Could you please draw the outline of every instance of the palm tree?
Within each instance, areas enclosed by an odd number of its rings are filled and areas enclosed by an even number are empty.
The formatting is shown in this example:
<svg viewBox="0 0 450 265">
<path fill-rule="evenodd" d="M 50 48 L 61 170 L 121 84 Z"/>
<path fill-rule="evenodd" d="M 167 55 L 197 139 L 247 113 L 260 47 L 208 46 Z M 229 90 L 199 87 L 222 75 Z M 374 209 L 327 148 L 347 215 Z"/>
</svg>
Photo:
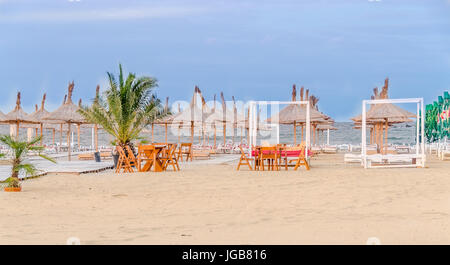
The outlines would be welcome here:
<svg viewBox="0 0 450 265">
<path fill-rule="evenodd" d="M 30 163 L 23 163 L 29 151 L 40 151 L 44 150 L 44 147 L 35 145 L 42 140 L 40 136 L 30 141 L 24 141 L 16 140 L 12 137 L 8 135 L 0 135 L 0 142 L 6 145 L 10 148 L 12 152 L 11 157 L 11 163 L 12 167 L 11 174 L 7 181 L 10 187 L 20 187 L 19 180 L 19 173 L 22 171 L 26 173 L 26 175 L 30 176 L 34 175 L 37 171 L 36 167 Z M 38 155 L 43 158 L 55 163 L 55 161 L 49 157 L 43 154 L 39 153 Z"/>
<path fill-rule="evenodd" d="M 97 95 L 92 106 L 80 108 L 79 112 L 90 122 L 101 125 L 105 131 L 114 137 L 113 145 L 119 145 L 123 147 L 127 145 L 133 148 L 132 141 L 140 139 L 139 135 L 142 130 L 153 121 L 166 115 L 160 101 L 153 92 L 154 88 L 157 87 L 157 79 L 145 76 L 139 77 L 130 72 L 125 80 L 121 64 L 119 64 L 119 70 L 118 83 L 112 73 L 107 73 L 109 81 L 109 87 L 102 97 Z"/>
</svg>

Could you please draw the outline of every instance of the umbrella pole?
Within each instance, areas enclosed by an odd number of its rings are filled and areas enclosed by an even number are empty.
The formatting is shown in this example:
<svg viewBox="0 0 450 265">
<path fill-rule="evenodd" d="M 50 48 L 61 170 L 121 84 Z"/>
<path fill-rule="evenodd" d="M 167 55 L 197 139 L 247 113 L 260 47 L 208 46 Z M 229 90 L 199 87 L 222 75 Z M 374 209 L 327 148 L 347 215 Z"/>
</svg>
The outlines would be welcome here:
<svg viewBox="0 0 450 265">
<path fill-rule="evenodd" d="M 191 121 L 191 144 L 193 144 L 194 136 L 194 123 L 195 122 Z"/>
<path fill-rule="evenodd" d="M 165 123 L 165 142 L 167 145 L 168 140 L 167 142 L 168 139 L 167 138 L 167 132 L 168 128 L 167 127 L 167 123 Z"/>
<path fill-rule="evenodd" d="M 224 121 L 223 128 L 223 143 L 225 147 L 226 144 L 226 125 Z"/>
<path fill-rule="evenodd" d="M 62 145 L 63 131 L 63 125 L 61 122 L 60 127 L 60 149 Z"/>
<path fill-rule="evenodd" d="M 56 129 L 53 128 L 52 131 L 52 142 L 54 148 L 55 145 L 55 133 Z"/>
<path fill-rule="evenodd" d="M 242 146 L 243 142 L 243 129 L 241 126 L 240 140 L 240 143 Z"/>
<path fill-rule="evenodd" d="M 296 137 L 297 139 L 296 133 L 296 129 L 297 125 L 296 127 L 296 122 L 295 120 L 293 124 L 294 128 L 294 145 L 296 145 Z"/>
<path fill-rule="evenodd" d="M 249 128 L 247 128 L 247 144 L 250 148 L 250 137 Z"/>
<path fill-rule="evenodd" d="M 16 141 L 19 140 L 19 121 L 17 121 L 16 124 L 16 137 L 15 135 Z"/>
<path fill-rule="evenodd" d="M 304 128 L 302 124 L 301 127 L 301 142 L 303 142 Z"/>
<path fill-rule="evenodd" d="M 70 142 L 71 138 L 70 132 L 71 134 L 70 130 L 71 132 L 71 124 L 69 121 L 68 126 L 67 137 L 68 153 L 68 160 L 71 161 L 71 146 Z"/>
<path fill-rule="evenodd" d="M 385 154 L 387 154 L 388 146 L 388 138 L 387 140 L 388 134 L 388 122 L 386 118 L 385 121 Z"/>
<path fill-rule="evenodd" d="M 77 124 L 77 137 L 78 151 L 80 148 L 80 126 L 81 125 Z"/>
<path fill-rule="evenodd" d="M 152 139 L 151 137 L 152 140 L 152 144 L 154 141 L 154 125 L 152 122 Z"/>
<path fill-rule="evenodd" d="M 216 126 L 214 123 L 214 148 L 216 148 Z"/>
<path fill-rule="evenodd" d="M 95 151 L 98 152 L 98 126 L 96 123 L 94 126 L 94 137 Z"/>
<path fill-rule="evenodd" d="M 41 137 L 40 141 L 40 145 L 43 146 L 43 123 L 40 123 L 40 137 Z"/>
</svg>

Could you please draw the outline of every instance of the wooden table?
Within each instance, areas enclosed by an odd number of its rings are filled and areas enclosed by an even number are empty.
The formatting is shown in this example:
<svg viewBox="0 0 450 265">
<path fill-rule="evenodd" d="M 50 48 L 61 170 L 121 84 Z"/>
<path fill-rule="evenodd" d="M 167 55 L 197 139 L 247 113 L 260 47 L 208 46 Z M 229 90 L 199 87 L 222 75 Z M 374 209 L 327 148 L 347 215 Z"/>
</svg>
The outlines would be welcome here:
<svg viewBox="0 0 450 265">
<path fill-rule="evenodd" d="M 163 170 L 162 162 L 160 156 L 161 152 L 168 146 L 166 145 L 152 145 L 148 146 L 140 146 L 139 156 L 144 156 L 147 158 L 142 160 L 146 160 L 146 162 L 143 167 L 142 167 L 138 170 L 142 172 L 145 171 L 150 171 L 152 166 L 153 166 L 155 172 L 162 172 Z"/>
</svg>

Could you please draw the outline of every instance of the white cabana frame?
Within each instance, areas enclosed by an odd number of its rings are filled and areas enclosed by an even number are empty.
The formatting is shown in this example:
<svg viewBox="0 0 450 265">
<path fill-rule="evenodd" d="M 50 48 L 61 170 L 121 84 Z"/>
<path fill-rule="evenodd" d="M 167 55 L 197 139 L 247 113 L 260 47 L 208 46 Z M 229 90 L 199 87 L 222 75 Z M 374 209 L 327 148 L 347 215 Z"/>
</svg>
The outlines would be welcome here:
<svg viewBox="0 0 450 265">
<path fill-rule="evenodd" d="M 252 150 L 255 145 L 256 147 L 257 133 L 257 115 L 258 111 L 256 110 L 257 105 L 285 105 L 289 104 L 306 105 L 306 136 L 305 134 L 306 141 L 305 158 L 309 160 L 308 153 L 310 142 L 310 134 L 311 130 L 310 121 L 310 101 L 249 101 L 248 107 L 249 109 L 249 131 L 250 139 L 249 148 L 249 157 L 252 157 Z M 277 145 L 279 142 L 279 123 L 276 124 L 277 134 Z"/>
<path fill-rule="evenodd" d="M 370 168 L 388 168 L 411 167 L 425 167 L 425 162 L 426 158 L 425 151 L 425 120 L 424 103 L 423 98 L 407 98 L 403 99 L 389 99 L 367 100 L 363 100 L 362 105 L 362 134 L 361 155 L 362 159 L 361 162 L 365 169 Z M 367 156 L 367 138 L 366 129 L 367 125 L 366 112 L 366 105 L 381 104 L 386 104 L 389 103 L 393 104 L 398 103 L 417 103 L 416 130 L 416 153 L 409 155 L 373 155 Z M 383 161 L 383 159 L 387 160 L 395 156 L 416 159 L 416 163 L 414 164 L 408 164 L 384 165 L 374 166 L 368 158 L 374 157 L 376 156 Z M 420 159 L 420 163 L 417 163 L 417 159 Z M 419 141 L 420 132 L 421 133 L 420 142 Z"/>
</svg>

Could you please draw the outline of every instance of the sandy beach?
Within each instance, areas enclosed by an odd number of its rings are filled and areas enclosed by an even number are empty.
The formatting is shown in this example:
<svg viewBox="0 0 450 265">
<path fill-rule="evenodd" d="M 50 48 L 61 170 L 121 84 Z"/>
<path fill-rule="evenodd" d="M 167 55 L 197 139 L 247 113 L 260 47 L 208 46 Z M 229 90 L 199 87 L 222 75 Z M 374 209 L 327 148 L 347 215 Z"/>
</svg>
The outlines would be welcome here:
<svg viewBox="0 0 450 265">
<path fill-rule="evenodd" d="M 24 182 L 22 193 L 0 192 L 0 244 L 65 244 L 69 237 L 78 237 L 82 244 L 366 244 L 368 237 L 376 237 L 384 244 L 450 244 L 450 163 L 430 158 L 426 169 L 375 169 L 365 170 L 356 165 L 344 165 L 342 155 L 323 155 L 312 160 L 312 170 L 268 172 L 235 171 L 236 160 L 219 164 L 205 164 L 198 162 L 183 164 L 180 172 L 116 174 L 111 171 L 86 175 L 52 174 Z"/>
</svg>

